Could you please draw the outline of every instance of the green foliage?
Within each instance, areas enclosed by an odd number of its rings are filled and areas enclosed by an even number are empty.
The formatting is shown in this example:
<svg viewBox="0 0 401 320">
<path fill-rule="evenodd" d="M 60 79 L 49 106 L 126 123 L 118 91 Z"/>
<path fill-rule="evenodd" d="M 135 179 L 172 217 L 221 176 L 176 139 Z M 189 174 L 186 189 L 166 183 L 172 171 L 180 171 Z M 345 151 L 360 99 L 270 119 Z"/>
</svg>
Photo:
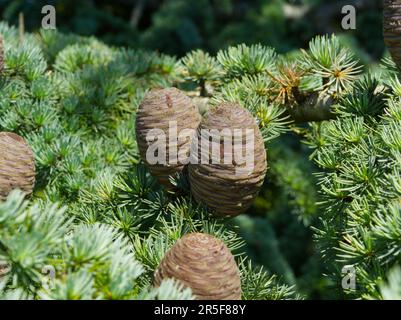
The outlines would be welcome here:
<svg viewBox="0 0 401 320">
<path fill-rule="evenodd" d="M 27 292 L 32 293 L 36 291 L 41 285 L 41 268 L 51 261 L 51 256 L 57 254 L 57 250 L 62 246 L 65 235 L 71 227 L 68 219 L 64 214 L 64 209 L 58 209 L 56 205 L 46 205 L 38 203 L 28 208 L 27 203 L 23 203 L 23 196 L 16 191 L 10 195 L 7 202 L 1 204 L 0 211 L 1 230 L 0 253 L 0 260 L 4 264 L 12 266 L 13 272 L 13 276 L 12 281 L 14 286 L 24 288 Z"/>
<path fill-rule="evenodd" d="M 183 56 L 189 51 L 199 48 L 214 53 L 223 48 L 243 43 L 249 44 L 258 43 L 274 47 L 280 52 L 287 52 L 307 45 L 308 41 L 316 34 L 333 33 L 344 35 L 350 39 L 349 43 L 357 44 L 361 55 L 369 58 L 380 59 L 385 51 L 382 36 L 382 18 L 380 1 L 368 1 L 358 5 L 357 24 L 356 30 L 342 30 L 340 21 L 344 17 L 341 13 L 342 3 L 335 0 L 262 0 L 258 1 L 234 0 L 213 1 L 209 0 L 168 0 L 164 1 L 148 0 L 127 1 L 119 0 L 109 2 L 69 0 L 36 1 L 22 0 L 1 0 L 0 5 L 2 19 L 12 24 L 18 24 L 18 13 L 24 12 L 26 30 L 33 31 L 40 29 L 42 16 L 41 9 L 44 5 L 51 4 L 55 6 L 57 14 L 57 28 L 64 33 L 72 33 L 87 36 L 95 36 L 110 44 L 135 48 L 143 48 Z M 49 52 L 54 57 L 51 51 L 58 47 L 62 48 L 68 42 L 73 42 L 73 36 L 68 35 L 53 44 Z"/>
<path fill-rule="evenodd" d="M 252 266 L 250 262 L 241 261 L 242 278 L 243 288 L 244 292 L 243 297 L 244 300 L 276 300 L 300 298 L 300 297 L 295 295 L 291 287 L 285 286 L 280 285 L 277 280 L 275 276 L 270 276 L 261 268 L 257 270 L 252 268 Z"/>
<path fill-rule="evenodd" d="M 340 45 L 338 38 L 334 36 L 329 37 L 325 36 L 321 37 L 318 36 L 312 40 L 309 45 L 309 51 L 305 55 L 304 60 L 305 68 L 311 70 L 313 74 L 320 77 L 322 81 L 322 85 L 314 90 L 326 90 L 339 94 L 344 90 L 348 89 L 350 86 L 356 79 L 361 67 L 356 66 L 358 63 L 351 52 Z"/>
<path fill-rule="evenodd" d="M 385 300 L 400 300 L 401 298 L 401 294 L 400 290 L 401 286 L 401 275 L 399 267 L 397 267 L 389 271 L 388 277 L 388 281 L 387 282 L 380 285 L 380 289 L 381 295 Z"/>
<path fill-rule="evenodd" d="M 275 55 L 274 50 L 260 45 L 247 46 L 243 44 L 236 47 L 231 47 L 226 50 L 219 52 L 217 56 L 218 60 L 224 68 L 229 77 L 237 77 L 245 74 L 250 75 L 254 75 L 262 73 L 265 71 L 269 71 L 273 66 Z"/>
<path fill-rule="evenodd" d="M 8 270 L 0 281 L 1 299 L 193 299 L 190 290 L 171 280 L 166 280 L 157 288 L 152 287 L 153 273 L 166 252 L 179 238 L 190 232 L 206 232 L 222 239 L 232 251 L 240 265 L 244 284 L 244 298 L 279 299 L 291 297 L 293 291 L 262 270 L 242 267 L 244 243 L 232 221 L 216 218 L 205 208 L 193 201 L 183 183 L 180 197 L 166 193 L 140 162 L 135 137 L 135 112 L 145 92 L 155 86 L 170 86 L 175 83 L 203 79 L 214 82 L 221 78 L 211 76 L 211 71 L 199 71 L 191 60 L 205 58 L 205 64 L 218 69 L 218 60 L 199 52 L 178 63 L 175 58 L 161 54 L 118 48 L 111 48 L 97 40 L 46 32 L 38 36 L 25 35 L 19 47 L 15 30 L 2 24 L 1 28 L 5 41 L 5 69 L 0 84 L 0 130 L 16 132 L 26 138 L 35 153 L 37 176 L 33 198 L 26 202 L 18 191 L 11 194 L 6 202 L 0 203 L 0 265 Z M 182 75 L 182 68 L 190 69 L 189 78 Z M 251 292 L 256 286 L 264 289 L 260 293 Z"/>
<path fill-rule="evenodd" d="M 315 233 L 318 245 L 328 268 L 332 273 L 333 277 L 338 279 L 341 268 L 347 264 L 355 267 L 357 288 L 348 292 L 351 297 L 368 298 L 389 298 L 389 289 L 383 289 L 382 280 L 390 269 L 399 264 L 399 231 L 400 225 L 399 152 L 400 148 L 399 109 L 397 86 L 398 81 L 387 78 L 376 79 L 369 75 L 358 81 L 351 93 L 339 102 L 338 110 L 339 118 L 333 121 L 312 126 L 307 141 L 315 150 L 312 156 L 321 169 L 319 180 L 322 212 L 320 218 L 321 222 Z M 383 77 L 391 77 L 391 73 L 384 72 Z M 395 273 L 391 273 L 391 278 L 395 281 Z M 382 86 L 381 83 L 392 84 Z"/>
<path fill-rule="evenodd" d="M 187 73 L 187 77 L 189 80 L 200 81 L 211 81 L 219 78 L 221 74 L 221 67 L 215 59 L 207 53 L 201 50 L 196 50 L 191 52 L 181 59 Z"/>
<path fill-rule="evenodd" d="M 151 48 L 161 34 L 168 43 L 160 44 L 164 49 L 177 45 L 170 40 L 172 34 L 184 45 L 186 55 L 182 59 L 144 50 L 110 47 L 96 39 L 48 31 L 36 35 L 26 34 L 20 40 L 16 29 L 0 23 L 0 31 L 5 41 L 5 68 L 0 80 L 0 130 L 16 132 L 26 138 L 36 156 L 37 180 L 32 198 L 27 203 L 17 190 L 0 207 L 0 266 L 7 266 L 7 271 L 0 281 L 0 298 L 61 299 L 193 299 L 192 292 L 172 280 L 166 280 L 158 289 L 152 286 L 153 273 L 168 249 L 182 236 L 191 232 L 206 232 L 222 239 L 233 253 L 240 269 L 244 299 L 288 299 L 308 297 L 390 298 L 398 296 L 401 225 L 400 183 L 401 143 L 401 86 L 397 71 L 390 60 L 385 60 L 379 72 L 362 74 L 363 70 L 353 53 L 336 36 L 320 36 L 310 41 L 308 49 L 281 55 L 265 44 L 236 45 L 220 50 L 215 56 L 199 49 L 190 52 L 186 50 L 201 45 L 203 32 L 213 30 L 213 24 L 204 23 L 201 31 L 194 27 L 199 17 L 191 7 L 192 1 L 166 1 L 150 27 L 143 37 Z M 268 150 L 269 172 L 264 186 L 252 209 L 245 215 L 231 220 L 217 218 L 191 198 L 185 175 L 172 178 L 180 191 L 176 194 L 168 193 L 150 174 L 140 161 L 135 136 L 135 113 L 144 95 L 150 88 L 177 86 L 202 101 L 206 109 L 222 101 L 233 101 L 241 104 L 255 116 Z M 331 115 L 326 121 L 307 125 L 296 123 L 294 113 L 301 110 L 323 113 L 313 97 L 328 96 Z M 346 264 L 356 269 L 356 290 L 340 291 L 341 270 Z M 282 0 L 262 5 L 266 14 L 280 20 Z M 207 0 L 196 3 L 206 19 L 211 11 L 211 5 Z M 55 269 L 54 279 L 45 274 L 49 266 Z M 224 10 L 231 11 L 231 1 L 226 1 Z"/>
</svg>

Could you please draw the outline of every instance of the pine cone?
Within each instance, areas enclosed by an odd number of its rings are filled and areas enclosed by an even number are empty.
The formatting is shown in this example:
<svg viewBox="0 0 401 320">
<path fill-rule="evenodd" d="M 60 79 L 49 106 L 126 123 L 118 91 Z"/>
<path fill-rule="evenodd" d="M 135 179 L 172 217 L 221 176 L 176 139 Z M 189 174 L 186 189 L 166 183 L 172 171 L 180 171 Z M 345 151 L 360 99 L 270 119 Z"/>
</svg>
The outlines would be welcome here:
<svg viewBox="0 0 401 320">
<path fill-rule="evenodd" d="M 384 17 L 383 30 L 384 40 L 386 45 L 389 50 L 392 57 L 398 68 L 401 68 L 401 0 L 384 0 L 384 8 L 383 13 Z"/>
<path fill-rule="evenodd" d="M 16 134 L 8 132 L 0 132 L 0 200 L 5 200 L 10 192 L 14 189 L 20 189 L 28 195 L 32 194 L 35 182 L 35 165 L 33 152 L 23 138 Z"/>
<path fill-rule="evenodd" d="M 188 160 L 192 137 L 179 137 L 172 141 L 174 142 L 169 144 L 169 125 L 172 120 L 176 123 L 178 136 L 183 129 L 190 129 L 194 130 L 198 127 L 201 117 L 197 109 L 188 97 L 178 89 L 174 88 L 168 88 L 166 89 L 153 89 L 146 95 L 138 110 L 136 118 L 136 135 L 138 146 L 142 160 L 146 163 L 149 168 L 151 173 L 158 179 L 161 184 L 170 187 L 169 176 L 170 176 L 182 171 L 186 160 Z M 164 132 L 166 139 L 166 143 L 159 144 L 166 152 L 166 164 L 150 164 L 146 158 L 146 153 L 151 143 L 146 141 L 146 136 L 151 129 L 159 129 Z M 176 148 L 180 157 L 176 163 L 169 159 L 169 148 Z M 182 157 L 185 161 L 179 161 Z M 160 134 L 156 136 L 160 139 Z"/>
<path fill-rule="evenodd" d="M 154 282 L 156 286 L 160 285 L 163 279 L 170 278 L 174 278 L 186 286 L 190 288 L 198 300 L 241 300 L 241 284 L 239 271 L 233 256 L 225 244 L 220 240 L 210 235 L 201 233 L 192 233 L 184 236 L 166 253 L 155 273 Z"/>
<path fill-rule="evenodd" d="M 198 153 L 191 149 L 191 161 L 189 165 L 189 180 L 192 194 L 196 200 L 205 204 L 219 215 L 228 216 L 235 216 L 246 211 L 250 207 L 260 188 L 263 183 L 267 168 L 266 154 L 262 137 L 257 124 L 249 111 L 234 103 L 223 103 L 209 110 L 204 117 L 198 129 L 198 140 L 192 145 L 198 144 Z M 229 133 L 221 137 L 217 136 L 211 132 L 211 136 L 216 137 L 215 142 L 211 142 L 212 146 L 206 156 L 201 153 L 201 138 L 206 136 L 201 129 L 217 129 L 220 133 L 221 129 L 229 129 Z M 234 135 L 238 135 L 234 129 L 240 129 L 239 135 L 243 137 L 236 146 L 224 151 L 224 138 L 228 137 L 235 141 Z M 246 129 L 251 129 L 254 144 L 250 151 L 246 148 L 248 139 Z M 220 163 L 214 160 L 212 156 L 214 147 L 220 151 Z M 239 161 L 241 154 L 249 154 L 248 164 L 244 161 Z M 197 154 L 199 159 L 204 158 L 201 162 L 192 159 L 193 154 Z M 232 161 L 224 160 L 225 155 L 232 155 Z"/>
</svg>

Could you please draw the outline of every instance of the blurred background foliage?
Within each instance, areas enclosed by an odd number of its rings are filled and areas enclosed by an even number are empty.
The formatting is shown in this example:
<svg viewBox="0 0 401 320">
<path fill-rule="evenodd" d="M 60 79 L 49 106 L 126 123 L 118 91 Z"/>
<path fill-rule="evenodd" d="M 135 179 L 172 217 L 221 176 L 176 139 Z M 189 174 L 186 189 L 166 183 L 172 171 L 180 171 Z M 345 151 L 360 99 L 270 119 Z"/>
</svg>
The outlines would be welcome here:
<svg viewBox="0 0 401 320">
<path fill-rule="evenodd" d="M 239 43 L 249 44 L 258 42 L 275 47 L 280 52 L 285 52 L 305 46 L 314 35 L 329 33 L 343 33 L 349 43 L 360 48 L 364 54 L 375 59 L 380 58 L 384 49 L 381 32 L 381 0 L 205 0 L 122 0 L 106 1 L 84 0 L 0 0 L 0 10 L 2 19 L 17 25 L 19 12 L 23 12 L 25 16 L 25 25 L 28 31 L 32 31 L 39 28 L 42 20 L 41 8 L 46 4 L 55 6 L 57 13 L 57 27 L 60 31 L 95 36 L 110 44 L 146 48 L 180 56 L 193 49 L 200 48 L 213 53 L 222 48 Z M 357 8 L 357 29 L 345 32 L 341 29 L 342 7 L 351 4 Z"/>
<path fill-rule="evenodd" d="M 194 49 L 200 48 L 214 54 L 220 49 L 240 43 L 252 44 L 257 43 L 275 47 L 278 52 L 283 53 L 306 47 L 311 38 L 319 34 L 336 33 L 342 41 L 356 53 L 364 65 L 375 65 L 382 57 L 385 51 L 382 35 L 382 0 L 176 0 L 120 0 L 106 1 L 84 0 L 0 0 L 1 19 L 18 26 L 19 13 L 24 13 L 25 30 L 34 32 L 40 28 L 43 15 L 40 9 L 47 4 L 55 5 L 57 15 L 57 29 L 62 32 L 96 37 L 110 45 L 153 50 L 179 57 Z M 270 169 L 263 189 L 248 214 L 235 218 L 235 223 L 239 225 L 239 232 L 246 241 L 248 254 L 255 264 L 264 265 L 273 272 L 280 274 L 289 284 L 297 286 L 297 290 L 309 298 L 338 298 L 338 290 L 327 290 L 329 279 L 322 277 L 324 269 L 315 250 L 310 227 L 316 216 L 318 198 L 314 173 L 316 169 L 308 158 L 311 151 L 300 142 L 300 135 L 288 134 L 274 141 L 268 153 Z M 341 25 L 342 16 L 341 9 L 346 4 L 353 4 L 357 10 L 357 30 L 342 30 Z"/>
</svg>

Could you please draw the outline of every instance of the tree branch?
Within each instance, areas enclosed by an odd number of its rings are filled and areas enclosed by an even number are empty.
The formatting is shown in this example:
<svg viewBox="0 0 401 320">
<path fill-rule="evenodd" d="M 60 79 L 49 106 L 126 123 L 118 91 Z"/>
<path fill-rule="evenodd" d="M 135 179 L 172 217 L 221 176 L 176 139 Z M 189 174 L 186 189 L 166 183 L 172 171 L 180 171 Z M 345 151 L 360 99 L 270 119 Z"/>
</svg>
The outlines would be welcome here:
<svg viewBox="0 0 401 320">
<path fill-rule="evenodd" d="M 133 27 L 137 27 L 140 20 L 142 16 L 145 5 L 145 1 L 143 0 L 139 0 L 132 10 L 130 20 L 130 25 Z"/>
<path fill-rule="evenodd" d="M 315 121 L 317 122 L 326 120 L 335 119 L 336 115 L 332 111 L 333 102 L 332 98 L 328 95 L 323 93 L 314 93 L 306 99 L 303 103 L 297 106 L 293 106 L 287 107 L 287 112 L 290 117 L 297 123 L 307 122 L 311 122 Z"/>
</svg>

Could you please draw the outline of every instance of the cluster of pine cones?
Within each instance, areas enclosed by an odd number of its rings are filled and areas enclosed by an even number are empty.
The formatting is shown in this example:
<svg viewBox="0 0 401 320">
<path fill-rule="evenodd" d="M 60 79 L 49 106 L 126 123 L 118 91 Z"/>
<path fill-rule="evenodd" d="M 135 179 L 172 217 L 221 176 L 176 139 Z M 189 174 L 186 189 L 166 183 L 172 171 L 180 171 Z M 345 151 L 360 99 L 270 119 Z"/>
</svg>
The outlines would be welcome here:
<svg viewBox="0 0 401 320">
<path fill-rule="evenodd" d="M 141 158 L 159 182 L 170 190 L 174 190 L 170 178 L 187 168 L 191 193 L 198 202 L 205 204 L 219 216 L 236 216 L 249 208 L 263 183 L 267 169 L 266 156 L 263 139 L 256 122 L 251 113 L 236 103 L 224 103 L 211 107 L 202 118 L 192 100 L 176 88 L 152 89 L 145 97 L 138 110 L 136 120 L 136 136 Z M 216 300 L 233 299 L 241 299 L 241 286 L 240 273 L 233 256 L 230 251 L 222 241 L 210 235 L 199 233 L 192 233 L 184 236 L 166 253 L 155 273 L 154 283 L 157 287 L 164 278 L 175 278 L 191 289 L 197 299 Z M 247 168 L 248 163 L 243 156 L 249 156 L 252 164 L 251 169 Z M 186 130 L 188 134 L 184 138 L 179 133 Z M 157 143 L 157 153 L 151 146 Z M 165 162 L 158 163 L 152 157 Z M 170 154 L 174 154 L 174 159 L 170 159 Z M 250 149 L 247 143 L 252 141 Z M 226 155 L 230 161 L 224 161 Z M 172 125 L 176 131 L 171 131 Z M 225 141 L 231 142 L 228 146 Z M 245 160 L 239 163 L 238 159 Z M 170 148 L 176 149 L 171 152 Z"/>
<path fill-rule="evenodd" d="M 170 180 L 171 176 L 181 172 L 187 167 L 192 194 L 196 200 L 203 203 L 220 215 L 235 216 L 248 209 L 262 184 L 266 173 L 266 154 L 262 137 L 255 120 L 247 110 L 236 104 L 224 103 L 213 108 L 202 118 L 196 107 L 188 97 L 176 88 L 152 90 L 144 99 L 137 113 L 136 134 L 140 154 L 154 176 L 169 189 L 173 189 Z M 232 254 L 223 242 L 211 235 L 200 233 L 192 233 L 184 236 L 166 253 L 155 273 L 154 285 L 158 286 L 165 278 L 175 278 L 185 286 L 190 288 L 197 299 L 241 299 L 241 287 L 240 272 Z M 0 132 L 0 201 L 4 201 L 13 189 L 20 189 L 29 197 L 33 192 L 35 184 L 35 156 L 27 142 L 19 135 L 9 132 Z M 209 161 L 198 163 L 189 163 L 190 150 L 197 145 L 202 149 L 202 129 L 211 130 L 240 129 L 240 149 L 234 149 L 231 163 L 213 163 Z M 146 156 L 149 147 L 148 132 L 155 129 L 167 134 L 163 147 L 174 147 L 180 150 L 177 156 L 182 162 L 170 163 L 167 155 L 167 164 L 149 163 Z M 170 140 L 168 132 L 170 121 L 175 121 L 177 132 L 187 129 L 193 129 L 196 134 L 192 136 Z M 218 150 L 219 156 L 231 152 L 233 148 L 227 148 L 220 136 L 212 137 L 212 148 L 205 153 L 208 158 L 213 150 Z M 245 164 L 235 162 L 237 156 L 246 157 L 248 151 L 252 156 L 252 170 L 241 170 Z M 10 271 L 10 266 L 0 261 L 0 278 Z M 245 150 L 249 137 L 243 132 L 252 129 L 252 150 Z M 0 73 L 3 68 L 2 40 L 0 37 Z"/>
<path fill-rule="evenodd" d="M 200 135 L 201 128 L 214 129 L 234 128 L 243 129 L 254 129 L 255 135 L 255 160 L 253 172 L 236 174 L 236 164 L 189 164 L 189 177 L 192 193 L 197 200 L 205 203 L 219 214 L 234 215 L 241 213 L 248 208 L 262 183 L 266 172 L 266 157 L 263 141 L 256 123 L 250 113 L 236 104 L 222 104 L 210 110 L 202 120 L 200 115 L 190 99 L 176 88 L 151 91 L 142 103 L 137 115 L 137 136 L 139 149 L 146 163 L 146 133 L 154 128 L 168 129 L 169 119 L 178 119 L 178 131 L 187 128 L 197 129 Z M 164 278 L 175 278 L 191 289 L 198 299 L 241 299 L 240 273 L 233 256 L 230 251 L 222 241 L 210 235 L 199 233 L 192 233 L 181 238 L 165 255 L 155 273 L 154 283 L 157 287 Z M 35 157 L 30 147 L 22 137 L 14 133 L 0 131 L 0 200 L 5 200 L 11 191 L 18 188 L 28 196 L 32 194 L 35 182 Z M 148 164 L 151 172 L 164 184 L 169 185 L 169 176 L 184 169 L 185 164 L 168 165 Z M 189 156 L 192 143 L 201 143 L 195 135 L 193 138 L 175 142 L 177 146 L 184 150 L 184 158 Z M 7 266 L 2 264 L 1 275 Z M 220 149 L 220 141 L 215 141 Z"/>
<path fill-rule="evenodd" d="M 191 193 L 197 201 L 205 204 L 217 214 L 224 216 L 235 216 L 244 212 L 250 207 L 260 188 L 263 183 L 267 169 L 266 156 L 263 139 L 257 124 L 250 112 L 239 105 L 234 103 L 223 103 L 209 109 L 202 118 L 193 102 L 182 92 L 175 88 L 151 90 L 145 97 L 138 110 L 136 121 L 136 136 L 141 158 L 158 181 L 169 189 L 173 189 L 169 178 L 180 173 L 187 167 Z M 157 163 L 149 158 L 155 155 L 148 152 L 157 144 L 157 154 L 156 158 L 166 160 L 162 163 Z M 175 125 L 179 135 L 171 137 L 171 125 Z M 170 151 L 174 149 L 175 161 L 169 158 Z M 189 136 L 183 137 L 179 134 L 187 130 Z M 230 141 L 229 146 L 225 141 Z"/>
<path fill-rule="evenodd" d="M 174 278 L 191 288 L 197 299 L 241 299 L 241 289 L 239 272 L 232 255 L 228 249 L 221 241 L 209 235 L 196 233 L 186 235 L 175 244 L 166 254 L 155 273 L 154 283 L 158 286 L 163 278 Z M 219 214 L 233 216 L 241 213 L 247 209 L 256 195 L 265 175 L 266 169 L 266 155 L 260 136 L 260 132 L 256 129 L 254 150 L 255 160 L 255 168 L 253 174 L 242 176 L 237 176 L 232 173 L 237 164 L 227 165 L 205 163 L 195 164 L 189 163 L 188 167 L 191 192 L 195 199 L 205 204 Z M 246 129 L 256 125 L 250 114 L 236 104 L 222 104 L 209 111 L 199 124 L 196 109 L 185 95 L 176 89 L 165 89 L 151 92 L 140 107 L 141 112 L 137 121 L 137 139 L 141 152 L 141 156 L 146 164 L 145 138 L 147 129 L 156 128 L 159 123 L 162 130 L 168 127 L 168 122 L 177 118 L 181 120 L 185 118 L 185 112 L 187 121 L 180 123 L 181 127 L 193 129 L 198 129 L 196 136 L 192 137 L 193 144 L 199 143 L 202 134 L 200 128 L 221 130 L 225 128 L 236 127 Z M 401 26 L 399 17 L 401 16 L 401 0 L 384 0 L 384 22 L 383 31 L 385 42 L 397 67 L 401 70 Z M 152 173 L 164 184 L 169 184 L 166 176 L 183 171 L 184 166 L 158 166 L 147 163 Z M 150 116 L 150 110 L 153 106 L 159 109 Z M 185 152 L 189 153 L 190 149 L 188 142 L 185 146 Z"/>
<path fill-rule="evenodd" d="M 169 179 L 187 168 L 192 196 L 198 201 L 205 204 L 219 215 L 234 216 L 247 210 L 261 187 L 267 170 L 266 155 L 262 138 L 256 122 L 249 112 L 237 104 L 231 103 L 224 103 L 211 108 L 202 119 L 193 102 L 183 93 L 175 88 L 153 90 L 146 96 L 139 108 L 136 121 L 136 137 L 141 157 L 156 178 L 169 189 L 174 189 Z M 240 272 L 230 251 L 222 241 L 210 235 L 199 233 L 192 233 L 184 236 L 166 253 L 154 275 L 154 283 L 157 287 L 163 279 L 174 278 L 190 288 L 198 299 L 241 299 L 241 287 Z M 13 189 L 19 188 L 28 195 L 32 193 L 35 181 L 35 168 L 33 152 L 23 138 L 13 133 L 0 132 L 0 201 L 5 199 Z M 225 129 L 253 129 L 253 155 L 253 170 L 240 170 L 242 165 L 235 162 L 236 156 L 242 157 L 246 148 L 234 149 L 231 163 L 215 163 L 211 161 L 210 153 L 217 149 L 220 156 L 232 151 L 232 147 L 227 151 L 220 135 L 214 136 L 215 132 L 221 132 Z M 399 45 L 401 36 L 401 25 L 398 20 L 401 13 L 401 0 L 384 0 L 384 39 L 397 66 L 401 67 L 401 49 Z M 166 136 L 158 142 L 159 150 L 179 149 L 178 162 L 172 162 L 165 153 L 166 164 L 148 162 L 147 152 L 153 141 L 148 141 L 150 131 L 157 141 L 159 131 Z M 192 147 L 202 150 L 203 128 L 210 131 L 211 147 L 206 154 L 208 160 L 194 163 L 190 160 Z M 169 139 L 170 122 L 175 122 L 177 131 L 195 130 L 196 134 L 192 136 Z M 0 36 L 0 72 L 3 68 L 3 44 Z M 0 264 L 0 278 L 8 266 Z M 246 142 L 249 136 L 241 135 L 241 139 Z M 198 152 L 195 156 L 199 160 Z"/>
</svg>

